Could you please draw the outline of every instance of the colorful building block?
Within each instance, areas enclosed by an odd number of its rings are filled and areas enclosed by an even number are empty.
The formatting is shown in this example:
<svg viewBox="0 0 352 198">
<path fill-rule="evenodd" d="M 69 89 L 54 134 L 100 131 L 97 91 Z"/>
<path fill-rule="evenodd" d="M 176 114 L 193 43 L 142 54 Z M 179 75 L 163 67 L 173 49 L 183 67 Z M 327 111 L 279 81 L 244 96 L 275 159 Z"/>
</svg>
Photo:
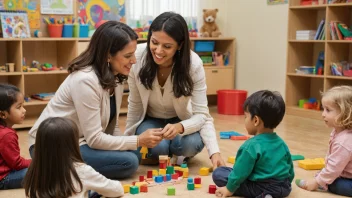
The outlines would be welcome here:
<svg viewBox="0 0 352 198">
<path fill-rule="evenodd" d="M 201 184 L 195 184 L 195 188 L 201 188 Z"/>
<path fill-rule="evenodd" d="M 130 191 L 130 187 L 133 186 L 129 184 L 125 184 L 124 186 L 123 184 L 124 192 L 125 193 L 129 193 Z"/>
<path fill-rule="evenodd" d="M 166 182 L 167 180 L 167 176 L 165 174 L 163 177 L 163 181 Z"/>
<path fill-rule="evenodd" d="M 194 178 L 194 183 L 197 184 L 201 184 L 201 178 L 197 177 L 198 178 Z"/>
<path fill-rule="evenodd" d="M 188 178 L 189 176 L 189 172 L 187 171 L 183 171 L 183 178 Z"/>
<path fill-rule="evenodd" d="M 242 136 L 244 135 L 234 131 L 224 131 L 219 133 L 221 134 L 219 135 L 233 136 Z"/>
<path fill-rule="evenodd" d="M 146 192 L 144 193 L 148 192 L 148 186 L 146 185 L 142 185 L 140 188 L 140 192 Z"/>
<path fill-rule="evenodd" d="M 176 171 L 176 172 L 179 176 L 180 177 L 184 176 L 183 175 L 183 171 Z"/>
<path fill-rule="evenodd" d="M 166 174 L 174 174 L 175 172 L 174 171 L 174 167 L 172 166 L 167 166 L 166 170 Z"/>
<path fill-rule="evenodd" d="M 167 181 L 170 181 L 171 179 L 171 174 L 166 174 Z"/>
<path fill-rule="evenodd" d="M 208 176 L 209 174 L 209 168 L 203 167 L 201 169 L 200 167 L 199 174 L 199 175 L 204 176 Z"/>
<path fill-rule="evenodd" d="M 139 177 L 139 181 L 142 182 L 144 181 L 144 176 L 142 175 L 140 176 Z"/>
<path fill-rule="evenodd" d="M 220 135 L 220 139 L 230 139 L 230 135 Z"/>
<path fill-rule="evenodd" d="M 179 166 L 174 166 L 174 171 L 179 171 L 183 169 Z"/>
<path fill-rule="evenodd" d="M 167 188 L 167 195 L 172 196 L 174 196 L 176 194 L 175 187 L 170 186 L 170 187 Z"/>
<path fill-rule="evenodd" d="M 130 186 L 130 194 L 138 194 L 139 192 L 139 187 L 137 186 Z"/>
<path fill-rule="evenodd" d="M 140 151 L 141 155 L 142 155 L 142 159 L 146 159 L 146 155 L 148 154 L 148 148 L 146 147 L 142 147 Z"/>
<path fill-rule="evenodd" d="M 166 169 L 167 165 L 167 163 L 165 162 L 159 162 L 159 168 L 162 169 Z"/>
<path fill-rule="evenodd" d="M 188 167 L 187 164 L 183 163 L 182 165 L 181 163 L 181 168 L 187 168 Z"/>
<path fill-rule="evenodd" d="M 236 163 L 235 162 L 235 156 L 229 156 L 228 158 L 228 162 L 232 164 Z"/>
<path fill-rule="evenodd" d="M 187 183 L 187 189 L 190 190 L 194 190 L 195 188 L 195 186 L 193 182 L 191 183 Z"/>
<path fill-rule="evenodd" d="M 230 139 L 233 140 L 246 140 L 250 138 L 247 136 L 231 136 Z"/>
<path fill-rule="evenodd" d="M 193 183 L 193 178 L 188 178 L 187 181 L 189 183 Z"/>
<path fill-rule="evenodd" d="M 172 179 L 174 180 L 178 180 L 179 176 L 179 174 L 177 173 L 173 174 L 172 175 Z"/>
<path fill-rule="evenodd" d="M 135 184 L 135 186 L 139 186 L 139 187 L 143 185 L 147 185 L 149 183 L 142 181 L 144 182 L 135 182 L 134 186 Z"/>
<path fill-rule="evenodd" d="M 159 157 L 159 161 L 166 161 L 167 162 L 169 158 L 168 155 L 160 155 Z"/>
<path fill-rule="evenodd" d="M 216 190 L 216 185 L 209 185 L 209 192 L 208 190 L 209 194 L 215 194 Z"/>
<path fill-rule="evenodd" d="M 157 170 L 152 170 L 152 175 L 154 176 L 158 176 L 159 174 Z"/>
<path fill-rule="evenodd" d="M 291 155 L 292 161 L 300 160 L 304 160 L 306 158 L 304 156 L 300 155 Z"/>
<path fill-rule="evenodd" d="M 300 167 L 307 170 L 319 170 L 325 167 L 325 162 L 324 158 L 316 158 L 314 159 L 307 159 L 298 161 L 298 163 L 299 167 Z"/>
<path fill-rule="evenodd" d="M 159 169 L 159 175 L 166 175 L 166 169 Z"/>
<path fill-rule="evenodd" d="M 164 182 L 163 181 L 163 176 L 156 176 L 155 178 L 155 182 L 160 183 Z"/>
<path fill-rule="evenodd" d="M 152 178 L 153 176 L 153 171 L 152 170 L 148 170 L 147 173 L 147 178 Z"/>
</svg>

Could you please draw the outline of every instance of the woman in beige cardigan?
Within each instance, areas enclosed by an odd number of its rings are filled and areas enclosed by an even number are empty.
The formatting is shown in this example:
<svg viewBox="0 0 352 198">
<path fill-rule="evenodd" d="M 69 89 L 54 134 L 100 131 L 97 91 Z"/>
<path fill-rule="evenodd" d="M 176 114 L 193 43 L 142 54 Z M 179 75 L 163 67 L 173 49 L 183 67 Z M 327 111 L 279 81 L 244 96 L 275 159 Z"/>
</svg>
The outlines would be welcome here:
<svg viewBox="0 0 352 198">
<path fill-rule="evenodd" d="M 84 161 L 100 173 L 110 179 L 117 179 L 129 177 L 137 170 L 139 163 L 138 157 L 130 151 L 136 151 L 138 146 L 155 146 L 161 139 L 158 135 L 153 135 L 155 131 L 149 130 L 145 135 L 137 136 L 121 136 L 118 125 L 118 120 L 123 91 L 122 82 L 126 80 L 132 65 L 136 62 L 135 53 L 138 35 L 131 28 L 124 24 L 114 21 L 109 21 L 100 26 L 93 35 L 87 50 L 82 53 L 69 64 L 68 70 L 70 74 L 61 85 L 54 96 L 50 101 L 35 124 L 29 132 L 29 142 L 31 156 L 33 152 L 35 138 L 38 127 L 47 117 L 63 117 L 68 118 L 75 122 L 79 129 L 79 136 L 80 150 Z"/>
<path fill-rule="evenodd" d="M 181 15 L 169 11 L 158 16 L 151 25 L 149 30 L 147 43 L 138 45 L 136 53 L 137 63 L 132 67 L 128 81 L 130 90 L 127 123 L 125 134 L 130 135 L 142 135 L 151 129 L 155 130 L 160 128 L 163 139 L 156 147 L 149 147 L 148 157 L 157 161 L 159 155 L 174 155 L 188 157 L 192 157 L 199 153 L 205 145 L 214 167 L 224 165 L 224 161 L 222 160 L 217 142 L 213 120 L 209 113 L 207 105 L 205 74 L 202 62 L 198 55 L 190 50 L 190 41 L 186 22 Z"/>
</svg>

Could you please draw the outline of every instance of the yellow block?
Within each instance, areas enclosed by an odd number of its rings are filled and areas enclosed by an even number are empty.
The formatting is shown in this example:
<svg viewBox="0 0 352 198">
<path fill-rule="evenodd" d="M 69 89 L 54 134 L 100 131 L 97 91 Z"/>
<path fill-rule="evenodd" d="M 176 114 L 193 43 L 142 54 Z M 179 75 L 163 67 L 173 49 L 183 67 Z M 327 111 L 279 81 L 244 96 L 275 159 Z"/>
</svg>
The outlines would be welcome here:
<svg viewBox="0 0 352 198">
<path fill-rule="evenodd" d="M 139 187 L 143 185 L 148 185 L 150 183 L 144 182 L 137 182 L 136 181 L 135 186 L 139 186 Z"/>
<path fill-rule="evenodd" d="M 154 176 L 158 176 L 159 174 L 157 170 L 152 170 L 153 177 Z"/>
<path fill-rule="evenodd" d="M 188 178 L 189 176 L 189 172 L 187 171 L 183 171 L 183 178 Z"/>
<path fill-rule="evenodd" d="M 316 158 L 314 159 L 307 159 L 298 161 L 298 163 L 299 167 L 300 167 L 307 170 L 319 170 L 325 167 L 325 162 L 324 158 Z"/>
<path fill-rule="evenodd" d="M 232 164 L 236 163 L 235 162 L 235 156 L 229 156 L 228 158 L 228 162 Z"/>
<path fill-rule="evenodd" d="M 209 174 L 209 168 L 203 167 L 199 170 L 199 175 L 204 176 L 208 176 Z"/>
<path fill-rule="evenodd" d="M 195 188 L 201 188 L 201 184 L 195 184 Z"/>
<path fill-rule="evenodd" d="M 177 171 L 175 170 L 181 171 L 183 169 L 179 166 L 174 166 L 174 170 Z"/>
<path fill-rule="evenodd" d="M 189 172 L 188 166 L 187 168 L 181 168 L 180 170 L 183 172 Z"/>
<path fill-rule="evenodd" d="M 166 175 L 166 169 L 159 169 L 159 174 L 162 175 Z"/>
<path fill-rule="evenodd" d="M 130 191 L 130 186 L 133 186 L 129 184 L 125 184 L 124 186 L 123 184 L 124 192 L 125 193 L 129 193 Z"/>
</svg>

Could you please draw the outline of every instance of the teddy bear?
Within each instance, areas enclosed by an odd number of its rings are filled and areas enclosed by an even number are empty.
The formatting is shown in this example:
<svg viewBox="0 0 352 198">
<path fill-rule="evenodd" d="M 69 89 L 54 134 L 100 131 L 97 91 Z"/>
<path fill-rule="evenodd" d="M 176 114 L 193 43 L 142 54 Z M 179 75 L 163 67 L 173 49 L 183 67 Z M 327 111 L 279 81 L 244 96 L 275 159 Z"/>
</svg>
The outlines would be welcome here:
<svg viewBox="0 0 352 198">
<path fill-rule="evenodd" d="M 204 22 L 200 30 L 201 36 L 202 37 L 218 37 L 222 34 L 221 33 L 215 21 L 218 10 L 219 9 L 203 9 L 203 20 Z"/>
</svg>

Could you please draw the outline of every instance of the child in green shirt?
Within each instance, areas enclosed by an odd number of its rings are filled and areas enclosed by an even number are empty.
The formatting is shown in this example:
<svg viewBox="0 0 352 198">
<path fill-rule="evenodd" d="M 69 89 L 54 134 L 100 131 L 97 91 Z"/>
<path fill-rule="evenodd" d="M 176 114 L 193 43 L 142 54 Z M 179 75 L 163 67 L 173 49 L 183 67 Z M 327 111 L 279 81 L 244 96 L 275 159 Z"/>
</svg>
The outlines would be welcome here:
<svg viewBox="0 0 352 198">
<path fill-rule="evenodd" d="M 291 183 L 294 177 L 294 171 L 291 156 L 288 148 L 284 141 L 273 131 L 281 122 L 285 113 L 285 102 L 279 93 L 266 90 L 262 90 L 255 93 L 248 97 L 244 104 L 245 116 L 245 127 L 249 134 L 255 136 L 245 142 L 240 148 L 237 153 L 236 162 L 233 168 L 227 167 L 219 167 L 213 173 L 212 177 L 216 185 L 220 187 L 216 192 L 217 197 L 239 196 L 260 198 L 265 197 L 285 197 L 289 195 L 291 191 Z"/>
</svg>

